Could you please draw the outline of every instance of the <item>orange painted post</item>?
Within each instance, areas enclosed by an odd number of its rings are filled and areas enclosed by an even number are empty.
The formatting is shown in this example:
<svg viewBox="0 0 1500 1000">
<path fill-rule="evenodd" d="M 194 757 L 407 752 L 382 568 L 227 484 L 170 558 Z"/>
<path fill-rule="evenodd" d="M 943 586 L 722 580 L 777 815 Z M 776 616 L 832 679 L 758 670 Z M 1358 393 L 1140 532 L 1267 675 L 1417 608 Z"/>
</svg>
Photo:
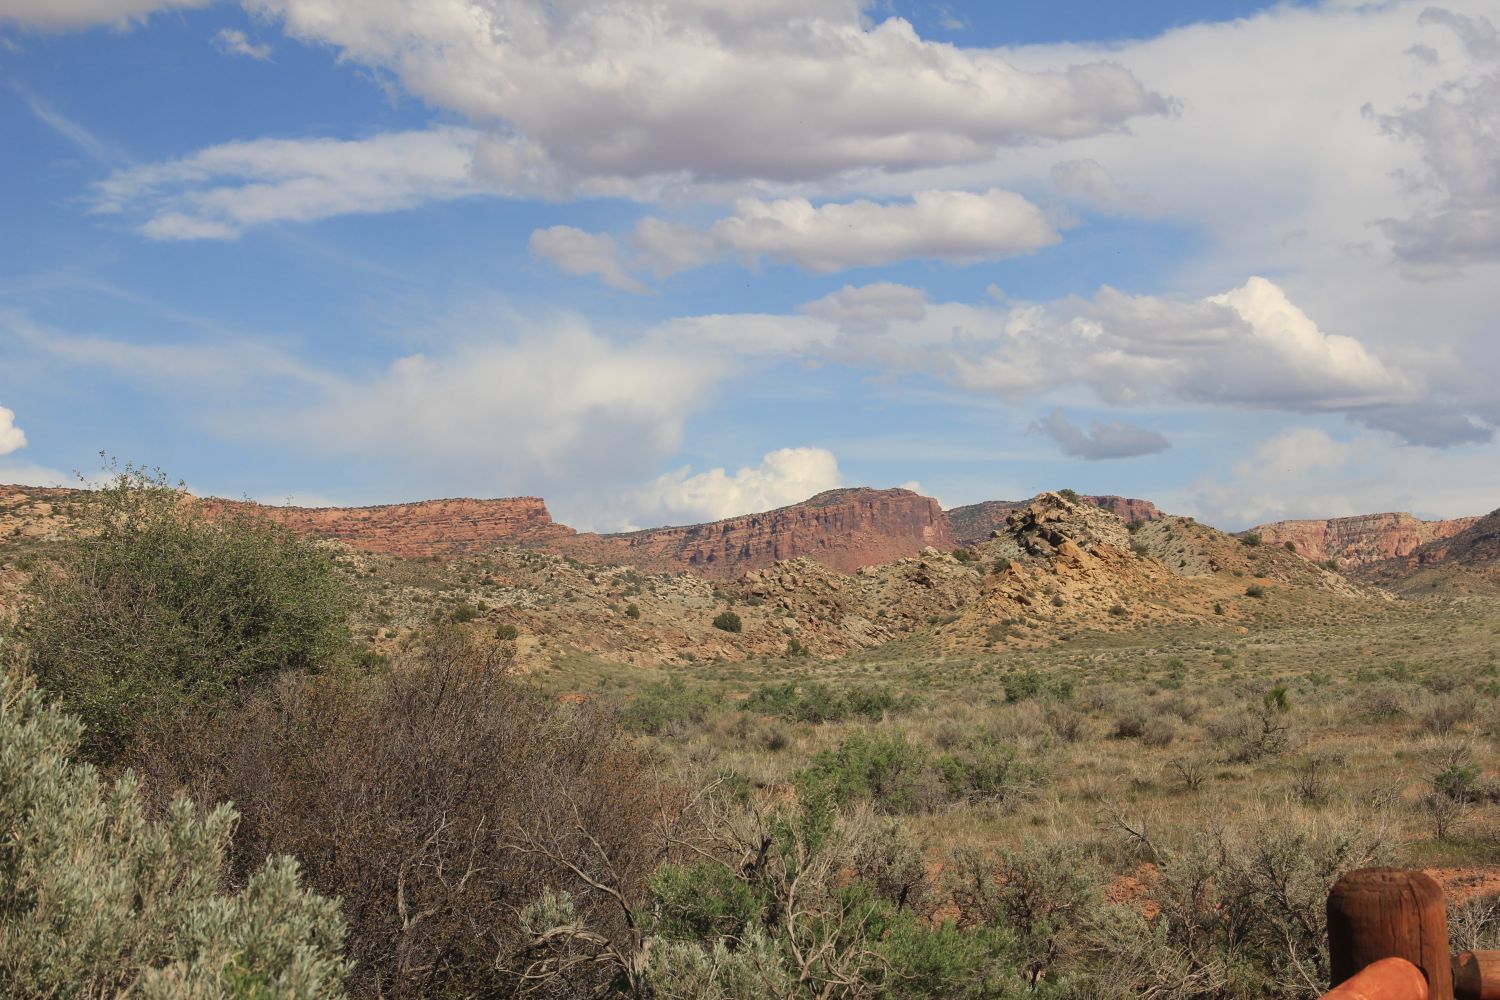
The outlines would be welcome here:
<svg viewBox="0 0 1500 1000">
<path fill-rule="evenodd" d="M 1454 955 L 1452 965 L 1456 1000 L 1500 1000 L 1500 951 L 1469 951 Z"/>
<path fill-rule="evenodd" d="M 1392 957 L 1373 963 L 1326 994 L 1321 1000 L 1430 1000 L 1427 980 L 1418 968 L 1405 959 Z"/>
<path fill-rule="evenodd" d="M 1431 877 L 1421 872 L 1389 868 L 1374 868 L 1351 872 L 1339 880 L 1330 892 L 1327 905 L 1331 982 L 1337 987 L 1379 960 L 1392 957 L 1405 959 L 1420 970 L 1429 985 L 1424 1000 L 1455 1000 L 1444 903 L 1441 889 Z"/>
</svg>

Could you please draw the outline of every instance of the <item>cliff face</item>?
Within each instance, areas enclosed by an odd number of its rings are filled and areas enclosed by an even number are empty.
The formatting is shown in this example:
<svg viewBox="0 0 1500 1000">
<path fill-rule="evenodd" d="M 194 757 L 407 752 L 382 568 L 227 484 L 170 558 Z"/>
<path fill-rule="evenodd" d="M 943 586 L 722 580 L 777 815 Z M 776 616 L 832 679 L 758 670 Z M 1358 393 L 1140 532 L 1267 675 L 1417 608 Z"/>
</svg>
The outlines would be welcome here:
<svg viewBox="0 0 1500 1000">
<path fill-rule="evenodd" d="M 961 544 L 972 544 L 988 539 L 993 531 L 1003 531 L 1011 514 L 1028 506 L 1033 501 L 1027 500 L 1010 501 L 1000 500 L 953 508 L 946 512 L 952 526 L 955 538 Z M 1151 501 L 1110 495 L 1079 496 L 1083 501 L 1108 511 L 1126 521 L 1148 521 L 1157 520 L 1165 516 Z"/>
<path fill-rule="evenodd" d="M 352 547 L 372 552 L 409 557 L 461 554 L 524 538 L 535 540 L 570 537 L 574 530 L 553 522 L 544 501 L 534 496 L 492 500 L 450 499 L 354 508 L 309 508 L 262 506 L 219 500 L 204 501 L 210 511 L 251 508 L 300 533 L 341 540 Z"/>
<path fill-rule="evenodd" d="M 1476 523 L 1480 518 L 1470 517 L 1449 520 L 1423 521 L 1407 513 L 1385 513 L 1319 520 L 1290 520 L 1263 525 L 1254 529 L 1266 544 L 1279 545 L 1291 542 L 1299 554 L 1314 561 L 1336 560 L 1341 566 L 1354 569 L 1385 560 L 1405 557 L 1426 544 L 1455 536 Z"/>
<path fill-rule="evenodd" d="M 652 529 L 617 535 L 579 535 L 569 539 L 528 541 L 523 544 L 568 554 L 589 562 L 630 563 L 651 571 L 685 570 L 703 576 L 726 578 L 800 556 L 844 572 L 912 556 L 927 547 L 952 548 L 955 543 L 949 523 L 937 501 L 906 490 L 843 489 L 824 492 L 802 503 L 763 513 L 740 516 L 706 524 Z"/>
<path fill-rule="evenodd" d="M 1406 554 L 1371 564 L 1364 569 L 1364 575 L 1384 583 L 1417 578 L 1431 585 L 1445 583 L 1445 577 L 1461 583 L 1463 577 L 1500 583 L 1500 509 L 1484 517 L 1459 519 L 1468 523 L 1462 530 L 1424 543 Z"/>
</svg>

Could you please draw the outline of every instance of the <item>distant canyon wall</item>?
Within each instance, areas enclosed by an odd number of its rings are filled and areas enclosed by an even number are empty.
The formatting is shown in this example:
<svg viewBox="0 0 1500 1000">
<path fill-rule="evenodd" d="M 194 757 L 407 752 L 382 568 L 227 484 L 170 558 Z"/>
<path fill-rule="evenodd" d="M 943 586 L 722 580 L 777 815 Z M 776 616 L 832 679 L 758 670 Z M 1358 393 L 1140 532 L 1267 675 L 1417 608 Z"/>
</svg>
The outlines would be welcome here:
<svg viewBox="0 0 1500 1000">
<path fill-rule="evenodd" d="M 1478 516 L 1443 520 L 1424 521 L 1408 513 L 1382 513 L 1317 520 L 1289 520 L 1262 525 L 1254 529 L 1266 544 L 1283 545 L 1290 542 L 1298 553 L 1314 561 L 1335 560 L 1340 566 L 1354 569 L 1391 559 L 1404 558 L 1422 546 L 1458 535 L 1478 521 Z"/>
<path fill-rule="evenodd" d="M 801 555 L 843 572 L 899 560 L 929 547 L 948 549 L 956 545 L 950 524 L 936 500 L 902 489 L 881 490 L 857 488 L 827 491 L 801 503 L 763 513 L 749 514 L 705 524 L 658 528 L 618 535 L 579 535 L 555 545 L 545 541 L 536 547 L 553 548 L 589 562 L 633 564 L 650 571 L 684 571 L 724 579 Z"/>
<path fill-rule="evenodd" d="M 297 532 L 339 540 L 361 550 L 404 557 L 453 556 L 484 550 L 502 542 L 535 541 L 572 537 L 574 530 L 553 521 L 544 501 L 536 496 L 499 499 L 448 499 L 364 507 L 309 508 L 268 506 L 210 499 L 204 502 L 210 512 L 253 509 Z"/>
</svg>

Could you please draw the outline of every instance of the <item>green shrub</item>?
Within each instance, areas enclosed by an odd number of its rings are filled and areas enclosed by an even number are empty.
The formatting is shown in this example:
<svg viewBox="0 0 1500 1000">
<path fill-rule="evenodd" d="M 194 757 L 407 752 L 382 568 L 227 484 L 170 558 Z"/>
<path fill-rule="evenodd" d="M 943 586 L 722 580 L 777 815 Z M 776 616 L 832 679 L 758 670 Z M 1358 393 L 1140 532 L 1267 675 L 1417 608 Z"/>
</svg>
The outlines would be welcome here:
<svg viewBox="0 0 1500 1000">
<path fill-rule="evenodd" d="M 232 511 L 210 520 L 196 503 L 163 479 L 128 467 L 106 487 L 85 493 L 80 503 L 81 535 L 63 546 L 55 563 L 32 578 L 20 630 L 40 685 L 58 696 L 85 723 L 84 748 L 90 756 L 108 758 L 118 752 L 146 721 L 190 703 L 206 701 L 286 671 L 315 671 L 349 656 L 348 619 L 356 600 L 327 549 L 295 536 L 262 517 Z"/>
<path fill-rule="evenodd" d="M 674 678 L 667 682 L 646 684 L 622 714 L 622 721 L 626 728 L 655 735 L 690 724 L 700 723 L 718 707 L 717 699 L 706 691 L 696 688 L 689 689 L 681 678 Z"/>
<path fill-rule="evenodd" d="M 908 708 L 914 700 L 908 697 L 899 697 L 883 686 L 858 687 L 839 691 L 822 682 L 812 682 L 800 687 L 791 681 L 780 684 L 763 685 L 750 694 L 740 706 L 746 711 L 779 716 L 793 720 L 817 724 L 842 721 L 851 717 L 862 717 L 871 721 L 879 721 L 888 712 Z"/>
<path fill-rule="evenodd" d="M 647 881 L 648 898 L 658 923 L 658 933 L 667 938 L 706 939 L 741 935 L 748 926 L 762 917 L 762 905 L 749 885 L 724 866 L 705 862 L 689 865 L 667 864 L 658 869 Z"/>
<path fill-rule="evenodd" d="M 634 620 L 639 620 L 642 616 L 640 607 L 635 603 L 628 603 L 624 611 L 626 616 Z"/>
<path fill-rule="evenodd" d="M 1041 694 L 1044 686 L 1044 679 L 1041 673 L 1033 669 L 1026 669 L 1011 674 L 1004 679 L 1005 700 L 1009 703 L 1015 703 L 1033 698 Z"/>
<path fill-rule="evenodd" d="M 787 683 L 763 685 L 751 693 L 741 705 L 744 710 L 764 714 L 790 716 L 798 701 L 798 686 L 792 682 Z"/>
<path fill-rule="evenodd" d="M 1080 495 L 1074 490 L 1070 488 L 1064 488 L 1057 491 L 1058 495 L 1071 502 L 1075 503 L 1079 503 L 1081 499 Z"/>
<path fill-rule="evenodd" d="M 448 616 L 450 622 L 456 624 L 463 624 L 477 620 L 483 616 L 484 607 L 465 601 L 457 604 L 452 608 Z"/>
<path fill-rule="evenodd" d="M 184 798 L 173 803 L 160 821 L 150 821 L 137 780 L 129 772 L 112 786 L 105 786 L 92 766 L 74 760 L 82 725 L 49 705 L 29 682 L 12 671 L 0 673 L 0 991 L 9 996 L 281 997 L 308 1000 L 342 996 L 341 981 L 347 970 L 340 953 L 345 931 L 337 903 L 303 890 L 295 860 L 270 857 L 239 894 L 222 895 L 226 850 L 237 816 L 227 805 L 201 814 Z"/>
<path fill-rule="evenodd" d="M 1041 783 L 1042 773 L 1036 766 L 1022 760 L 1017 744 L 991 737 L 979 737 L 971 741 L 957 752 L 944 755 L 937 760 L 937 769 L 954 798 L 975 801 L 1006 798 L 1030 789 Z"/>
<path fill-rule="evenodd" d="M 1247 547 L 1259 547 L 1262 543 L 1262 536 L 1254 532 L 1247 532 L 1240 535 L 1239 538 L 1242 544 Z"/>
<path fill-rule="evenodd" d="M 516 625 L 508 623 L 503 623 L 497 626 L 495 633 L 496 638 L 502 641 L 515 641 L 519 636 L 519 630 Z"/>
<path fill-rule="evenodd" d="M 742 629 L 742 621 L 739 615 L 734 611 L 726 610 L 715 617 L 712 623 L 714 628 L 731 633 L 740 633 Z"/>
<path fill-rule="evenodd" d="M 1264 587 L 1258 584 L 1253 584 L 1247 588 L 1245 592 L 1246 596 L 1257 599 L 1263 599 L 1266 595 L 1266 591 Z"/>
<path fill-rule="evenodd" d="M 808 796 L 825 795 L 838 804 L 864 799 L 872 800 L 878 808 L 901 813 L 915 812 L 924 805 L 922 793 L 925 773 L 931 757 L 925 748 L 908 742 L 903 734 L 889 735 L 871 732 L 854 732 L 837 747 L 819 752 L 798 776 L 798 783 Z"/>
</svg>

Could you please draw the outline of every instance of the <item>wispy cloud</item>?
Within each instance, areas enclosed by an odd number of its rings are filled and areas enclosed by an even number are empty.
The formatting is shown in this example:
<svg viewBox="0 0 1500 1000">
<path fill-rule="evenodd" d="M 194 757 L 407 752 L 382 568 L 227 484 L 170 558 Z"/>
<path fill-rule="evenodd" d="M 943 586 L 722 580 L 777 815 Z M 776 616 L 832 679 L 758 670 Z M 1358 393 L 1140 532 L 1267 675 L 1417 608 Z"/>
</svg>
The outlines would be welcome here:
<svg viewBox="0 0 1500 1000">
<path fill-rule="evenodd" d="M 262 61 L 269 61 L 273 50 L 269 43 L 253 43 L 243 30 L 229 28 L 223 28 L 212 37 L 211 42 L 216 49 L 227 55 L 245 57 Z"/>
<path fill-rule="evenodd" d="M 100 137 L 59 110 L 50 102 L 18 83 L 13 82 L 10 86 L 36 119 L 96 162 L 108 166 L 117 166 L 130 162 L 131 158 L 127 152 L 115 144 Z"/>
<path fill-rule="evenodd" d="M 178 160 L 122 169 L 96 185 L 93 192 L 95 212 L 143 215 L 142 234 L 160 240 L 233 239 L 252 227 L 280 222 L 307 222 L 342 214 L 386 212 L 411 208 L 426 202 L 467 197 L 485 190 L 472 179 L 471 165 L 477 133 L 463 128 L 432 129 L 381 134 L 365 139 L 263 139 L 213 146 Z"/>
</svg>

